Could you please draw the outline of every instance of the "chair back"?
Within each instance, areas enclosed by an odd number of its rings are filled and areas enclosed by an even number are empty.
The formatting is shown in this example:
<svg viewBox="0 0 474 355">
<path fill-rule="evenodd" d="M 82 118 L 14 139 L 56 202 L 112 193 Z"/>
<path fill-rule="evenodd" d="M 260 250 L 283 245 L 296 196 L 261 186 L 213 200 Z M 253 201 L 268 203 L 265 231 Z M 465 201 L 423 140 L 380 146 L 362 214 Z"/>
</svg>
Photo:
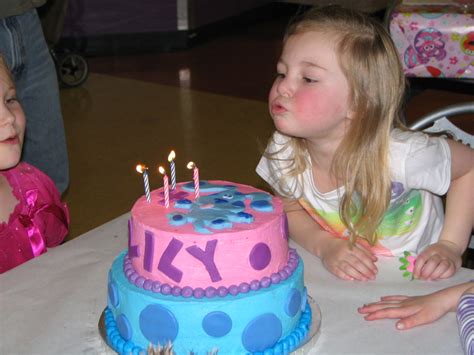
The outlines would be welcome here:
<svg viewBox="0 0 474 355">
<path fill-rule="evenodd" d="M 472 114 L 474 119 L 474 101 L 462 104 L 458 104 L 446 107 L 433 112 L 419 119 L 409 126 L 410 129 L 417 130 L 423 130 L 427 132 L 441 132 L 446 131 L 453 135 L 454 139 L 474 149 L 474 136 L 455 125 L 449 120 L 454 116 L 466 114 Z"/>
</svg>

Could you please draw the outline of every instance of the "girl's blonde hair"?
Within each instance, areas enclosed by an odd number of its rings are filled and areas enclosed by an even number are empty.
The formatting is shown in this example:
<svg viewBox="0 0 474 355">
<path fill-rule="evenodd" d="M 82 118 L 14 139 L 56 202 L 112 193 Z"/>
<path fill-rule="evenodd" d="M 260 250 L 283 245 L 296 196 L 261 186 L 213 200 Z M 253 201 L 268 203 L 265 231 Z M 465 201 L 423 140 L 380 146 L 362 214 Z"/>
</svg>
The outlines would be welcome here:
<svg viewBox="0 0 474 355">
<path fill-rule="evenodd" d="M 14 83 L 13 77 L 6 60 L 3 54 L 0 51 L 0 70 L 4 70 L 7 74 L 10 80 Z"/>
<path fill-rule="evenodd" d="M 345 188 L 339 211 L 341 219 L 349 231 L 352 243 L 358 237 L 363 237 L 373 244 L 377 241 L 377 228 L 382 219 L 390 201 L 391 185 L 389 162 L 389 144 L 390 132 L 394 126 L 403 127 L 400 118 L 402 102 L 406 83 L 397 51 L 389 35 L 380 23 L 362 13 L 337 6 L 329 6 L 322 8 L 314 8 L 305 13 L 288 27 L 284 40 L 295 34 L 311 31 L 327 33 L 331 40 L 335 39 L 335 50 L 342 70 L 348 82 L 350 91 L 349 106 L 352 113 L 350 127 L 335 153 L 331 173 Z M 284 150 L 290 145 L 294 150 L 294 159 L 282 180 L 298 177 L 306 168 L 304 139 L 291 137 L 288 143 L 280 148 Z"/>
</svg>

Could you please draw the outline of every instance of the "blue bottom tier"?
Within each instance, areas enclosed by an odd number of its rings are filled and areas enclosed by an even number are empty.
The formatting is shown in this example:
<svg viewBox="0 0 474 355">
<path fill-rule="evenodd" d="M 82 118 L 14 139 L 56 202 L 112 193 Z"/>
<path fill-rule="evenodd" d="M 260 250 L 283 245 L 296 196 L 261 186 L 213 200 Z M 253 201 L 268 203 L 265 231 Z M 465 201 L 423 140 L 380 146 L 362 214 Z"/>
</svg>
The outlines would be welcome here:
<svg viewBox="0 0 474 355">
<path fill-rule="evenodd" d="M 221 354 L 245 354 L 249 353 L 276 354 L 284 354 L 296 349 L 306 337 L 311 323 L 311 311 L 303 281 L 303 264 L 301 259 L 293 274 L 286 280 L 258 290 L 233 296 L 229 294 L 223 297 L 201 298 L 165 295 L 140 288 L 130 283 L 123 271 L 125 251 L 115 259 L 109 274 L 108 296 L 108 306 L 105 312 L 105 326 L 109 344 L 120 354 L 146 354 L 147 347 L 172 343 L 174 352 L 179 355 L 196 354 L 206 354 L 214 350 Z"/>
</svg>

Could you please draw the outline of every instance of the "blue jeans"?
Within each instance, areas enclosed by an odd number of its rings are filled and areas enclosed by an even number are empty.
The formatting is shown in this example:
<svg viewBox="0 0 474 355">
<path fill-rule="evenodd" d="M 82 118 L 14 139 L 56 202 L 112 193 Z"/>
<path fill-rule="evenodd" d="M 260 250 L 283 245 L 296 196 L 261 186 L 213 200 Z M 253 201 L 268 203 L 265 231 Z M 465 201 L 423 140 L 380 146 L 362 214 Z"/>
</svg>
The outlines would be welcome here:
<svg viewBox="0 0 474 355">
<path fill-rule="evenodd" d="M 50 176 L 61 193 L 65 191 L 69 183 L 69 170 L 67 150 L 63 121 L 60 104 L 58 84 L 54 63 L 45 40 L 39 18 L 35 9 L 21 15 L 8 17 L 0 20 L 0 50 L 6 60 L 15 80 L 18 98 L 26 115 L 26 131 L 22 159 L 38 168 Z"/>
</svg>

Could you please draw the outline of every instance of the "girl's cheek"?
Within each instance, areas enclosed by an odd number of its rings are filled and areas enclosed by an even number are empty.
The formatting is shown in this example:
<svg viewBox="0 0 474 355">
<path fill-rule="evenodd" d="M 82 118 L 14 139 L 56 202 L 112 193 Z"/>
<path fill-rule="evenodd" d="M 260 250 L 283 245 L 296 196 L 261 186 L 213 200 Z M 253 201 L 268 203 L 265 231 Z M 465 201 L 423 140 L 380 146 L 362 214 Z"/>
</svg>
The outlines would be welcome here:
<svg viewBox="0 0 474 355">
<path fill-rule="evenodd" d="M 16 130 L 19 137 L 21 143 L 23 144 L 24 140 L 25 131 L 26 125 L 25 119 L 20 117 L 16 122 Z"/>
<path fill-rule="evenodd" d="M 26 118 L 23 110 L 21 110 L 17 116 L 17 120 L 18 130 L 22 133 L 20 134 L 24 135 L 26 127 Z"/>
<path fill-rule="evenodd" d="M 294 99 L 295 107 L 296 111 L 301 114 L 302 117 L 306 117 L 311 120 L 311 116 L 318 110 L 318 103 L 316 97 L 313 93 L 305 91 L 307 92 L 300 92 L 296 95 Z"/>
<path fill-rule="evenodd" d="M 23 147 L 24 141 L 24 137 L 25 133 L 24 129 L 19 135 L 20 136 L 19 138 L 21 143 L 21 147 Z"/>
</svg>

